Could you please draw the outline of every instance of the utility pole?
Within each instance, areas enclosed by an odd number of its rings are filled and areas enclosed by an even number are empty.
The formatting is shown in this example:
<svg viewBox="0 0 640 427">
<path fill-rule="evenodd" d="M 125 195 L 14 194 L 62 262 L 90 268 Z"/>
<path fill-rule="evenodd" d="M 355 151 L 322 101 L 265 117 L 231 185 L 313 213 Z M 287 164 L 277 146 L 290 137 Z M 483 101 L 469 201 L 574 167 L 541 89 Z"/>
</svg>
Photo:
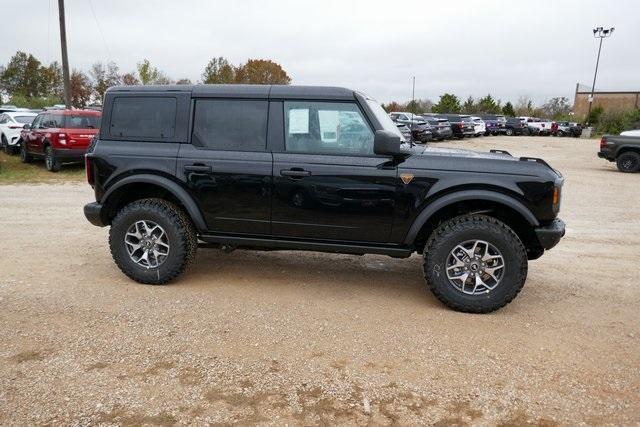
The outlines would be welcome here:
<svg viewBox="0 0 640 427">
<path fill-rule="evenodd" d="M 591 93 L 588 100 L 589 102 L 587 118 L 587 121 L 589 121 L 590 115 L 592 109 L 592 105 L 594 98 L 595 85 L 596 81 L 597 74 L 603 39 L 607 37 L 611 36 L 615 28 L 605 29 L 602 27 L 598 27 L 593 29 L 593 34 L 595 38 L 599 38 L 599 47 L 598 52 Z M 589 125 L 592 123 L 586 123 Z"/>
<path fill-rule="evenodd" d="M 71 96 L 70 79 L 68 59 L 67 49 L 66 32 L 65 19 L 64 0 L 58 0 L 61 44 L 62 58 L 62 65 L 64 88 L 64 99 L 67 110 L 71 108 Z"/>
</svg>

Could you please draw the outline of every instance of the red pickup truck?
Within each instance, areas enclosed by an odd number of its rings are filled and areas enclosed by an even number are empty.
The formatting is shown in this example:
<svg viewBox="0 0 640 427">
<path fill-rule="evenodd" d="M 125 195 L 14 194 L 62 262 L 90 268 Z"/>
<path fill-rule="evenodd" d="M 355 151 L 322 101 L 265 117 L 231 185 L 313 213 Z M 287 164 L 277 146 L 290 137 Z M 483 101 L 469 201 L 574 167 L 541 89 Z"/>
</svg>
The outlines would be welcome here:
<svg viewBox="0 0 640 427">
<path fill-rule="evenodd" d="M 34 158 L 44 158 L 47 171 L 57 172 L 63 163 L 74 162 L 82 162 L 84 156 L 91 141 L 98 131 L 101 113 L 94 110 L 49 110 L 38 114 L 31 125 L 25 124 L 20 136 L 20 149 L 21 159 L 24 163 L 28 163 Z"/>
</svg>

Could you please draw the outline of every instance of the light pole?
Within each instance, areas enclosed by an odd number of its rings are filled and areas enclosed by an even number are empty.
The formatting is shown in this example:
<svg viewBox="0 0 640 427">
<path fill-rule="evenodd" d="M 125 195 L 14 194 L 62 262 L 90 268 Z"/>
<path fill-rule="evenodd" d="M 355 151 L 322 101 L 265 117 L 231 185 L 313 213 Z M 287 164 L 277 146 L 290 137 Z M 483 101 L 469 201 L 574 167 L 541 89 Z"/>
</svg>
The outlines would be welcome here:
<svg viewBox="0 0 640 427">
<path fill-rule="evenodd" d="M 614 27 L 607 29 L 602 28 L 604 27 L 598 27 L 593 29 L 594 38 L 600 38 L 598 52 L 596 64 L 593 81 L 591 93 L 589 97 L 589 104 L 587 117 L 587 121 L 589 121 L 592 108 L 592 104 L 594 99 L 595 86 L 598 68 L 601 51 L 602 46 L 602 42 L 604 38 L 611 36 L 614 31 Z M 588 123 L 589 125 L 592 123 Z"/>
</svg>

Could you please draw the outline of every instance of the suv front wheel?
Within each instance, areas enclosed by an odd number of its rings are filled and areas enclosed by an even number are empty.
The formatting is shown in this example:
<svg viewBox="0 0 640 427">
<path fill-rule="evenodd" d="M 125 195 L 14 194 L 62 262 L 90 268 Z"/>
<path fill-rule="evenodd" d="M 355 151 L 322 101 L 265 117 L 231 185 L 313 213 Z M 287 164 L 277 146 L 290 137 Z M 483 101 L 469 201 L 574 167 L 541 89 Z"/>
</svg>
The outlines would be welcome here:
<svg viewBox="0 0 640 427">
<path fill-rule="evenodd" d="M 485 313 L 494 311 L 504 306 L 513 300 L 522 288 L 525 282 L 528 268 L 526 251 L 518 236 L 506 224 L 492 217 L 472 214 L 456 217 L 440 225 L 431 235 L 425 247 L 424 256 L 424 272 L 427 283 L 433 294 L 442 302 L 449 307 L 462 312 Z"/>
<path fill-rule="evenodd" d="M 197 249 L 197 236 L 192 224 L 183 211 L 171 203 L 160 199 L 143 199 L 128 204 L 118 212 L 111 225 L 109 237 L 109 243 L 113 259 L 123 273 L 137 282 L 157 285 L 164 284 L 181 274 L 194 257 Z"/>
</svg>

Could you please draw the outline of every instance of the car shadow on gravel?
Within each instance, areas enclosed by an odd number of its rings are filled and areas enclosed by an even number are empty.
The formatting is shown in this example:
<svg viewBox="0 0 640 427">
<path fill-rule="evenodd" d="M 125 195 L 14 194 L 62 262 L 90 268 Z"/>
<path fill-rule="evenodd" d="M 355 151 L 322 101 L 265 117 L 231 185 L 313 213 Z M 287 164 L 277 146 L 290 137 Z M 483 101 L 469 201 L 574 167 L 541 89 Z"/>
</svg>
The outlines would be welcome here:
<svg viewBox="0 0 640 427">
<path fill-rule="evenodd" d="M 190 266 L 183 277 L 173 282 L 173 286 L 210 286 L 212 282 L 223 283 L 229 286 L 263 286 L 273 289 L 291 288 L 311 293 L 334 293 L 341 298 L 370 296 L 390 298 L 403 301 L 409 300 L 435 306 L 441 305 L 428 291 L 422 274 L 422 257 L 415 255 L 408 259 L 394 259 L 389 257 L 368 255 L 361 256 L 330 254 L 310 252 L 270 251 L 271 252 L 238 250 L 231 253 L 225 253 L 215 250 L 202 250 L 198 252 L 196 261 Z"/>
</svg>

